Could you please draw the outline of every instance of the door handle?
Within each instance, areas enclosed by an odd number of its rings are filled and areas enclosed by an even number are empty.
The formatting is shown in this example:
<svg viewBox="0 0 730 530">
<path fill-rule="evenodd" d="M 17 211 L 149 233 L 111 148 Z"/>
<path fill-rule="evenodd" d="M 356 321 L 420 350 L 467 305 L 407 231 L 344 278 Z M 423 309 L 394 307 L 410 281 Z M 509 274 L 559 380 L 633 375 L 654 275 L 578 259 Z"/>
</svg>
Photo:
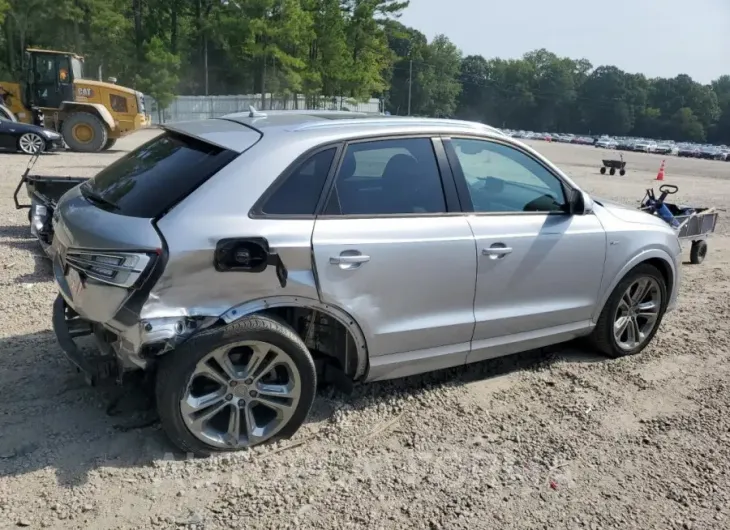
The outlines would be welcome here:
<svg viewBox="0 0 730 530">
<path fill-rule="evenodd" d="M 502 256 L 512 253 L 513 249 L 511 247 L 501 246 L 494 246 L 482 249 L 482 255 L 487 256 L 493 257 Z"/>
<path fill-rule="evenodd" d="M 360 254 L 356 255 L 342 255 L 334 257 L 330 257 L 329 260 L 330 264 L 339 265 L 355 264 L 359 264 L 364 263 L 370 261 L 370 256 Z"/>
</svg>

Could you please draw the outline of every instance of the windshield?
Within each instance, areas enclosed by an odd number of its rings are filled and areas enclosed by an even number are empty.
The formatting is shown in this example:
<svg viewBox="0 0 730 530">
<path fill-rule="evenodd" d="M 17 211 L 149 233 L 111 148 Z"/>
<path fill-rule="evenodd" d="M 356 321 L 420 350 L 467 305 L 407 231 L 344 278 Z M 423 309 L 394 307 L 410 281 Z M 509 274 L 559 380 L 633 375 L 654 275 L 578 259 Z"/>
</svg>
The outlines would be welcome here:
<svg viewBox="0 0 730 530">
<path fill-rule="evenodd" d="M 119 214 L 135 217 L 156 218 L 162 215 L 200 186 L 209 178 L 235 158 L 236 153 L 190 137 L 167 131 L 116 161 L 81 186 L 81 192 L 87 199 L 103 208 L 108 208 Z"/>
<path fill-rule="evenodd" d="M 71 58 L 71 65 L 74 79 L 84 79 L 83 62 L 77 58 Z"/>
</svg>

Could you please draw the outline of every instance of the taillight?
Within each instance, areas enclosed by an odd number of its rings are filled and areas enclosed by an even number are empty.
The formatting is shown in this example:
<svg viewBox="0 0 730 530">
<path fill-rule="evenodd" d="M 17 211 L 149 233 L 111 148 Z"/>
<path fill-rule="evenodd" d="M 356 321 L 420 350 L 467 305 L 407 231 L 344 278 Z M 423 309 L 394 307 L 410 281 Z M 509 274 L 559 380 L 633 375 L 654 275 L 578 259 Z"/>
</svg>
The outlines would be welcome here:
<svg viewBox="0 0 730 530">
<path fill-rule="evenodd" d="M 137 286 L 142 280 L 144 275 L 151 267 L 151 263 L 155 256 L 151 254 L 134 252 L 103 252 L 68 250 L 65 255 L 65 263 L 83 274 L 88 278 L 119 287 L 130 288 Z"/>
</svg>

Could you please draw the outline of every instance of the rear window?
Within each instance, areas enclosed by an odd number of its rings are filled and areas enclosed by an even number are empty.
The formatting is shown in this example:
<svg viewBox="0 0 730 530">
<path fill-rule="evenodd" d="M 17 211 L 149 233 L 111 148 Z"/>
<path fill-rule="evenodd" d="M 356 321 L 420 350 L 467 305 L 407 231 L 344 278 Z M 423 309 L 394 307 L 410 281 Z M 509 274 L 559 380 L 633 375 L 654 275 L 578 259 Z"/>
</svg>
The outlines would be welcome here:
<svg viewBox="0 0 730 530">
<path fill-rule="evenodd" d="M 134 217 L 155 218 L 162 215 L 235 158 L 238 154 L 190 137 L 167 131 L 121 158 L 100 172 L 81 187 L 82 194 L 90 201 L 100 207 L 118 214 Z"/>
</svg>

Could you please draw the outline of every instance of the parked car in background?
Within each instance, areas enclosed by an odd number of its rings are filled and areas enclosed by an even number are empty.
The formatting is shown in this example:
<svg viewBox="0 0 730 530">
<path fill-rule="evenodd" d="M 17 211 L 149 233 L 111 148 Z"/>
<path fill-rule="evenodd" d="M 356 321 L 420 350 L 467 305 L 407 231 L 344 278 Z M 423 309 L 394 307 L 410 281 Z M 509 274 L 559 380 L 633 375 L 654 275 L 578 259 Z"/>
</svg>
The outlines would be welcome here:
<svg viewBox="0 0 730 530">
<path fill-rule="evenodd" d="M 678 147 L 678 156 L 682 157 L 686 157 L 699 158 L 700 156 L 700 150 L 698 146 L 687 144 L 685 144 Z"/>
<path fill-rule="evenodd" d="M 384 380 L 475 362 L 587 336 L 598 350 L 614 358 L 639 353 L 652 341 L 666 311 L 674 308 L 679 288 L 680 247 L 676 232 L 660 217 L 593 198 L 538 152 L 485 125 L 461 121 L 413 118 L 367 118 L 352 112 L 253 111 L 215 119 L 166 125 L 159 135 L 67 193 L 59 201 L 53 221 L 53 271 L 60 294 L 53 308 L 54 329 L 63 349 L 82 371 L 96 375 L 92 363 L 155 372 L 157 407 L 164 430 L 179 449 L 199 455 L 240 449 L 291 435 L 303 424 L 313 402 L 318 378 L 346 382 Z M 71 339 L 86 332 L 96 337 L 102 354 L 86 358 Z"/>
<path fill-rule="evenodd" d="M 657 145 L 656 142 L 649 141 L 645 140 L 640 140 L 635 142 L 633 146 L 633 150 L 638 152 L 653 153 L 655 150 Z"/>
<path fill-rule="evenodd" d="M 658 154 L 662 154 L 677 155 L 678 149 L 676 145 L 669 143 L 659 143 L 653 151 Z"/>
<path fill-rule="evenodd" d="M 634 143 L 634 141 L 630 139 L 621 139 L 617 144 L 617 148 L 618 150 L 629 151 L 633 151 Z"/>
<path fill-rule="evenodd" d="M 614 149 L 618 146 L 618 142 L 612 139 L 608 138 L 602 138 L 595 142 L 594 146 L 598 148 L 610 149 Z"/>
<path fill-rule="evenodd" d="M 703 159 L 712 160 L 725 160 L 725 155 L 718 147 L 709 145 L 700 147 L 698 157 Z"/>
<path fill-rule="evenodd" d="M 35 125 L 19 122 L 12 112 L 6 107 L 0 105 L 0 150 L 20 152 L 27 154 L 34 154 L 38 152 L 48 152 L 64 148 L 64 143 L 60 134 L 54 131 Z"/>
</svg>

